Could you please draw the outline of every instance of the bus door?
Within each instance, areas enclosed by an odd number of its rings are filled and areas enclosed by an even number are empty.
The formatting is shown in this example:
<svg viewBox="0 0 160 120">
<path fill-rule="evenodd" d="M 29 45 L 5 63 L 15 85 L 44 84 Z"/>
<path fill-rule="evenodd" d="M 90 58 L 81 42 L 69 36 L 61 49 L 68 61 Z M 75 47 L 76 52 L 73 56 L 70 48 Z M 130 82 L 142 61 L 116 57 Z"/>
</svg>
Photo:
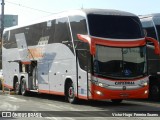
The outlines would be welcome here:
<svg viewBox="0 0 160 120">
<path fill-rule="evenodd" d="M 15 35 L 18 48 L 21 61 L 29 61 L 28 54 L 28 49 L 26 41 L 25 34 L 24 33 L 20 33 Z"/>
<path fill-rule="evenodd" d="M 77 79 L 77 97 L 87 97 L 88 100 L 89 96 L 89 86 L 88 73 L 90 73 L 90 60 L 91 62 L 89 51 L 88 51 L 85 49 L 77 49 L 76 52 L 76 63 Z"/>
<path fill-rule="evenodd" d="M 38 85 L 38 89 L 41 91 L 46 90 L 49 92 L 49 64 L 46 60 L 45 62 L 42 62 L 38 63 L 37 70 L 38 68 L 38 74 L 37 78 L 38 76 L 38 82 L 37 80 L 35 84 Z"/>
</svg>

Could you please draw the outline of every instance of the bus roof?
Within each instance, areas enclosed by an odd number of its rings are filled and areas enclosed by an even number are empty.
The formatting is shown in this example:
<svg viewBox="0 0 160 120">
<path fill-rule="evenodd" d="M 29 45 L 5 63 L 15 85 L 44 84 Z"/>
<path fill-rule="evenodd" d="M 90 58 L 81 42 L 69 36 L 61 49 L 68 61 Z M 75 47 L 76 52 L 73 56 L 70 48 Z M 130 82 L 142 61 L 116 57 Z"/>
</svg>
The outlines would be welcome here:
<svg viewBox="0 0 160 120">
<path fill-rule="evenodd" d="M 87 14 L 97 14 L 106 15 L 110 15 L 123 16 L 136 16 L 136 15 L 131 13 L 117 10 L 109 9 L 81 9 Z"/>
<path fill-rule="evenodd" d="M 139 15 L 140 20 L 141 19 L 143 18 L 154 17 L 160 17 L 160 13 L 152 13 L 154 14 L 143 15 Z"/>
<path fill-rule="evenodd" d="M 131 13 L 117 10 L 109 9 L 81 9 L 77 10 L 73 10 L 61 12 L 60 13 L 56 13 L 48 17 L 44 18 L 40 19 L 42 20 L 35 21 L 31 23 L 28 23 L 24 25 L 10 27 L 5 29 L 4 31 L 6 31 L 18 28 L 27 26 L 35 24 L 42 22 L 48 21 L 54 19 L 55 19 L 61 16 L 62 17 L 68 16 L 71 15 L 84 15 L 95 14 L 104 15 L 108 15 L 123 16 L 136 16 L 136 15 Z"/>
</svg>

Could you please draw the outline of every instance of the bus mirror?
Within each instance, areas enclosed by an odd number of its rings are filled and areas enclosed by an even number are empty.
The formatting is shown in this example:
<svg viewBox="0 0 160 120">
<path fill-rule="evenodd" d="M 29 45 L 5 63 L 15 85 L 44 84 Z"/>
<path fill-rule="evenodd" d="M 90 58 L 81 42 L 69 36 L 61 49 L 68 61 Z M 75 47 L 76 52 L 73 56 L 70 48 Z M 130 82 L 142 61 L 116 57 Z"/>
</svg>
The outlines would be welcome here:
<svg viewBox="0 0 160 120">
<path fill-rule="evenodd" d="M 154 50 L 155 54 L 159 54 L 160 56 L 160 49 L 158 41 L 156 39 L 149 37 L 145 37 L 146 41 L 152 42 L 154 45 L 155 49 Z"/>
<path fill-rule="evenodd" d="M 89 44 L 90 48 L 90 53 L 93 55 L 95 55 L 96 51 L 95 43 L 92 39 L 92 38 L 87 35 L 77 34 L 78 39 Z"/>
</svg>

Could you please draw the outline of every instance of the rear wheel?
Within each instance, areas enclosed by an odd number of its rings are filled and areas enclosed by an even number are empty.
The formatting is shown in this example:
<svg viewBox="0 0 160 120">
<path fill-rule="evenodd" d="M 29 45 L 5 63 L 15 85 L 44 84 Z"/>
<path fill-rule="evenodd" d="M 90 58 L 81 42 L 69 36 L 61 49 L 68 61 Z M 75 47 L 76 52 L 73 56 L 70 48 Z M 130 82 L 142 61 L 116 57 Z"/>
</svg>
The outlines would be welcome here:
<svg viewBox="0 0 160 120">
<path fill-rule="evenodd" d="M 26 82 L 25 78 L 23 78 L 21 84 L 21 93 L 24 97 L 25 96 L 27 95 L 27 91 Z"/>
<path fill-rule="evenodd" d="M 15 94 L 20 95 L 21 94 L 19 82 L 16 82 L 14 88 L 14 90 Z"/>
<path fill-rule="evenodd" d="M 112 99 L 111 101 L 116 104 L 118 104 L 122 102 L 124 100 L 120 99 Z"/>
<path fill-rule="evenodd" d="M 74 91 L 74 87 L 72 82 L 69 82 L 67 86 L 67 94 L 66 92 L 67 95 L 66 96 L 69 103 L 75 104 L 77 102 L 77 98 L 75 96 Z"/>
</svg>

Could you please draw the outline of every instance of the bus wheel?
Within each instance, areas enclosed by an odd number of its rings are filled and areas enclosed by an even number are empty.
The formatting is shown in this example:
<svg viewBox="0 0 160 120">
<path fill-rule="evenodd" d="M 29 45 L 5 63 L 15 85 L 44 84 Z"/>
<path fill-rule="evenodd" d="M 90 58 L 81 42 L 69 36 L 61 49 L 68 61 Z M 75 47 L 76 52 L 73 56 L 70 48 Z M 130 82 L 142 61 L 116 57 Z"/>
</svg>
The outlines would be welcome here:
<svg viewBox="0 0 160 120">
<path fill-rule="evenodd" d="M 72 82 L 70 82 L 69 84 L 68 82 L 67 89 L 67 96 L 66 96 L 69 103 L 74 104 L 77 102 L 77 99 L 74 94 L 74 87 Z"/>
<path fill-rule="evenodd" d="M 124 100 L 120 99 L 112 99 L 111 101 L 116 104 L 118 104 L 122 102 Z"/>
<path fill-rule="evenodd" d="M 28 95 L 27 94 L 26 86 L 26 82 L 25 78 L 23 78 L 21 84 L 21 94 L 24 96 Z"/>
<path fill-rule="evenodd" d="M 14 88 L 14 90 L 15 94 L 20 95 L 20 91 L 21 93 L 20 88 L 19 82 L 16 82 Z"/>
<path fill-rule="evenodd" d="M 150 85 L 149 99 L 153 100 L 157 100 L 160 99 L 160 87 L 158 85 L 154 84 L 152 85 Z"/>
</svg>

